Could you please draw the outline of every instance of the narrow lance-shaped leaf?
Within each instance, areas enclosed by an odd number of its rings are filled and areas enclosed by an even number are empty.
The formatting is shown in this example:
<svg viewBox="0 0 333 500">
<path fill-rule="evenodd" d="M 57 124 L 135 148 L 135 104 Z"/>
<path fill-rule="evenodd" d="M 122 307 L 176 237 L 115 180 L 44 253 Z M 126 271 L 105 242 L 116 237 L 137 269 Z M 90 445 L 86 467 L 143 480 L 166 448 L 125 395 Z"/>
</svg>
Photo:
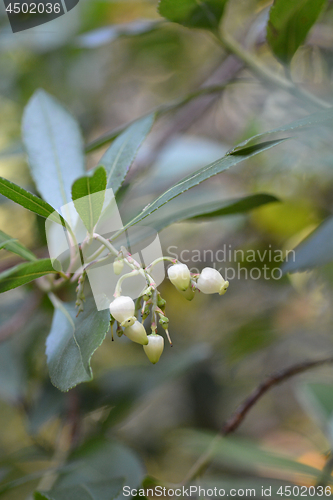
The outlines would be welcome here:
<svg viewBox="0 0 333 500">
<path fill-rule="evenodd" d="M 34 496 L 34 500 L 114 500 L 119 494 L 123 485 L 123 479 L 119 478 L 120 479 L 103 480 L 91 482 L 86 482 L 64 488 L 55 488 L 46 492 L 35 492 Z"/>
<path fill-rule="evenodd" d="M 75 181 L 72 187 L 72 198 L 77 212 L 88 231 L 91 232 L 93 228 L 96 224 L 101 214 L 105 197 L 105 190 L 107 181 L 105 167 L 99 167 L 90 175 L 82 177 Z"/>
<path fill-rule="evenodd" d="M 20 256 L 24 259 L 31 261 L 36 261 L 37 257 L 28 249 L 22 244 L 2 231 L 0 229 L 0 249 L 4 249 L 8 251 L 12 252 Z"/>
<path fill-rule="evenodd" d="M 153 124 L 155 115 L 153 113 L 134 122 L 120 135 L 117 138 L 107 150 L 99 162 L 99 165 L 104 167 L 107 173 L 107 188 L 112 188 L 115 195 L 123 183 L 123 182 L 134 160 L 138 150 L 144 140 L 148 134 Z"/>
<path fill-rule="evenodd" d="M 324 431 L 329 434 L 329 438 L 332 439 L 333 400 L 333 384 L 321 383 L 315 382 L 317 383 L 304 383 L 298 386 L 296 394 L 298 398 L 310 416 L 315 420 L 318 425 L 318 422 Z"/>
<path fill-rule="evenodd" d="M 209 178 L 222 172 L 237 164 L 277 145 L 286 140 L 287 139 L 278 139 L 280 140 L 271 141 L 237 151 L 233 154 L 228 154 L 222 158 L 200 169 L 194 173 L 186 177 L 170 188 L 166 191 L 152 203 L 148 205 L 133 219 L 121 230 L 113 237 L 115 238 L 128 228 L 139 222 L 179 195 L 204 181 Z"/>
<path fill-rule="evenodd" d="M 219 25 L 221 18 L 222 18 L 227 0 L 160 0 L 158 11 L 161 15 L 170 21 L 178 23 L 188 27 L 195 28 L 216 29 Z"/>
<path fill-rule="evenodd" d="M 46 352 L 49 371 L 52 383 L 62 391 L 67 391 L 82 382 L 88 381 L 92 379 L 92 371 L 90 365 L 91 358 L 96 349 L 101 345 L 109 328 L 110 318 L 109 310 L 98 311 L 93 298 L 89 297 L 85 303 L 83 312 L 76 318 L 77 311 L 73 303 L 64 303 L 53 296 L 52 300 L 56 309 L 54 315 L 50 333 L 46 342 Z"/>
<path fill-rule="evenodd" d="M 264 194 L 256 194 L 242 198 L 217 201 L 209 203 L 202 203 L 198 202 L 189 206 L 181 200 L 164 216 L 159 217 L 159 210 L 154 218 L 154 214 L 147 219 L 146 223 L 157 231 L 160 231 L 164 228 L 173 223 L 189 220 L 197 221 L 236 214 L 243 213 L 259 207 L 266 204 L 279 201 L 275 196 Z"/>
<path fill-rule="evenodd" d="M 289 457 L 278 453 L 273 449 L 263 449 L 256 444 L 248 440 L 229 436 L 219 441 L 215 447 L 212 459 L 215 463 L 226 465 L 230 468 L 252 473 L 264 468 L 277 471 L 288 471 L 288 473 L 303 474 L 311 478 L 316 478 L 319 470 L 314 467 L 300 462 Z M 188 450 L 196 454 L 204 452 L 211 443 L 214 436 L 212 433 L 204 432 L 186 432 L 182 441 L 182 445 L 187 447 Z"/>
<path fill-rule="evenodd" d="M 329 217 L 306 238 L 287 256 L 282 268 L 283 273 L 303 272 L 329 263 L 333 261 L 333 217 Z"/>
<path fill-rule="evenodd" d="M 312 114 L 286 125 L 270 131 L 258 134 L 250 138 L 239 144 L 229 152 L 235 151 L 235 149 L 243 147 L 247 143 L 257 140 L 261 137 L 275 133 L 294 129 L 294 130 L 312 126 L 316 124 L 325 124 L 326 122 L 333 121 L 333 110 L 332 108 Z M 114 130 L 94 140 L 86 146 L 86 152 L 90 152 L 95 150 L 111 141 L 116 139 L 127 127 L 126 126 Z M 169 111 L 175 107 L 181 106 L 187 103 L 192 99 L 207 93 L 207 88 L 203 88 L 196 92 L 191 93 L 186 97 L 170 105 L 162 106 L 156 110 L 156 115 L 159 116 L 166 111 Z M 212 86 L 210 89 L 210 93 L 221 92 L 221 86 Z M 128 124 L 129 127 L 132 124 Z"/>
<path fill-rule="evenodd" d="M 45 218 L 50 218 L 53 222 L 57 222 L 67 228 L 66 223 L 64 219 L 57 213 L 53 207 L 43 200 L 10 181 L 1 177 L 0 178 L 0 194 L 29 210 Z"/>
<path fill-rule="evenodd" d="M 272 135 L 293 130 L 300 130 L 310 128 L 316 125 L 333 125 L 333 108 L 326 110 L 315 113 L 289 123 L 289 124 L 269 130 L 269 131 L 257 134 L 243 141 L 228 152 L 233 155 L 238 150 L 246 145 L 250 145 L 260 139 Z"/>
<path fill-rule="evenodd" d="M 284 63 L 289 63 L 299 46 L 304 42 L 309 31 L 316 21 L 327 0 L 275 0 L 270 10 L 269 18 L 267 26 L 267 40 L 275 56 Z"/>
<path fill-rule="evenodd" d="M 42 259 L 34 262 L 24 263 L 20 264 L 0 273 L 0 293 L 2 293 L 12 289 L 30 282 L 38 278 L 47 274 L 58 273 L 53 267 L 50 259 Z"/>
<path fill-rule="evenodd" d="M 62 106 L 59 102 L 43 90 L 38 90 L 34 94 L 25 108 L 22 125 L 22 134 L 25 147 L 27 151 L 32 175 L 39 192 L 45 200 L 57 209 L 66 204 L 71 202 L 71 187 L 74 180 L 85 174 L 85 168 L 82 137 L 79 127 L 76 121 Z"/>
</svg>

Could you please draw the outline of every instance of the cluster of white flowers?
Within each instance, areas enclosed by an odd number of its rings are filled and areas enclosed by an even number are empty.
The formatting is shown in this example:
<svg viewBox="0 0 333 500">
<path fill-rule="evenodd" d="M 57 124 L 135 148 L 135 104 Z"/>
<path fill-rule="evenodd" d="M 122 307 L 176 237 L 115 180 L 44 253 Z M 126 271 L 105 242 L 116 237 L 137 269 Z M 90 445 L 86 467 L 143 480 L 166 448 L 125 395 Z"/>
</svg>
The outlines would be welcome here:
<svg viewBox="0 0 333 500">
<path fill-rule="evenodd" d="M 223 296 L 229 286 L 229 282 L 224 280 L 220 273 L 216 269 L 208 267 L 204 268 L 200 274 L 191 275 L 189 268 L 185 264 L 179 263 L 168 268 L 168 275 L 170 280 L 179 291 L 185 292 L 189 289 L 195 292 L 196 289 L 206 294 L 218 293 Z"/>
<path fill-rule="evenodd" d="M 116 288 L 115 299 L 110 303 L 111 325 L 117 322 L 116 329 L 118 336 L 124 335 L 132 341 L 141 344 L 149 360 L 154 364 L 158 362 L 163 351 L 164 347 L 164 339 L 161 335 L 157 334 L 157 316 L 159 316 L 159 322 L 165 332 L 172 347 L 171 340 L 168 331 L 168 325 L 169 321 L 165 314 L 165 307 L 166 301 L 162 298 L 152 280 L 135 303 L 131 298 L 120 294 L 121 287 Z M 229 282 L 224 280 L 220 273 L 215 269 L 207 267 L 199 274 L 195 274 L 191 273 L 188 267 L 184 264 L 173 261 L 173 265 L 168 268 L 168 277 L 177 290 L 189 300 L 192 300 L 197 290 L 206 294 L 218 293 L 223 296 L 229 286 Z M 116 274 L 120 274 L 124 262 L 117 258 L 114 263 L 114 270 Z M 143 322 L 151 314 L 151 334 L 147 335 Z M 143 270 L 149 278 L 148 271 L 156 262 Z M 141 322 L 137 319 L 141 311 Z M 172 260 L 167 257 L 160 260 Z"/>
</svg>

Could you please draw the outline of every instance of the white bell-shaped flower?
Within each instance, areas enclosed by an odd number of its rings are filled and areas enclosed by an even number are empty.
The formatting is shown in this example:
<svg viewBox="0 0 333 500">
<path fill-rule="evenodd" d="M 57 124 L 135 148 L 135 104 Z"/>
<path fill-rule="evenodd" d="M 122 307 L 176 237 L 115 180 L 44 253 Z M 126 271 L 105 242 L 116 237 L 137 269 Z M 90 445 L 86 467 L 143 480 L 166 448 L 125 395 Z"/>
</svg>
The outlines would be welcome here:
<svg viewBox="0 0 333 500">
<path fill-rule="evenodd" d="M 148 336 L 148 344 L 143 346 L 143 348 L 148 358 L 151 362 L 151 363 L 156 364 L 159 360 L 164 348 L 164 338 L 157 334 L 153 333 Z"/>
<path fill-rule="evenodd" d="M 219 293 L 221 296 L 225 293 L 229 285 L 229 282 L 224 280 L 221 274 L 214 268 L 206 267 L 202 271 L 197 281 L 197 288 L 203 293 L 208 294 Z"/>
<path fill-rule="evenodd" d="M 169 267 L 167 273 L 168 271 L 168 276 L 173 285 L 180 290 L 185 291 L 189 287 L 191 278 L 190 271 L 187 265 L 182 263 L 178 263 Z"/>
<path fill-rule="evenodd" d="M 143 325 L 139 321 L 135 321 L 133 325 L 125 328 L 124 330 L 124 334 L 132 341 L 140 344 L 144 346 L 148 344 L 148 337 L 145 329 Z"/>
<path fill-rule="evenodd" d="M 110 305 L 110 312 L 113 317 L 120 323 L 125 321 L 134 316 L 135 306 L 134 302 L 131 297 L 125 296 L 120 296 L 115 299 Z"/>
</svg>

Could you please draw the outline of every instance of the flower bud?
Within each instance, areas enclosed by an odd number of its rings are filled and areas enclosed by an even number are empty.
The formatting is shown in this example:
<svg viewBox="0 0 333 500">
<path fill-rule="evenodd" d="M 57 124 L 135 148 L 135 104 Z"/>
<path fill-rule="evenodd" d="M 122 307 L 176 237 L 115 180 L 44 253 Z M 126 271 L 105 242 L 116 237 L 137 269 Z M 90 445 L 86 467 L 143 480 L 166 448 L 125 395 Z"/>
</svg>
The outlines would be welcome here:
<svg viewBox="0 0 333 500">
<path fill-rule="evenodd" d="M 207 267 L 203 269 L 197 281 L 197 288 L 202 292 L 206 294 L 218 293 L 222 296 L 225 292 L 229 285 L 229 282 L 224 280 L 222 276 L 216 269 Z"/>
<path fill-rule="evenodd" d="M 166 302 L 166 300 L 161 297 L 162 296 L 158 295 L 157 302 L 158 307 L 163 311 L 165 310 Z"/>
<path fill-rule="evenodd" d="M 143 345 L 147 345 L 148 343 L 148 339 L 146 331 L 143 325 L 143 324 L 138 321 L 134 321 L 136 322 L 131 326 L 125 328 L 124 330 L 124 334 L 132 341 Z"/>
<path fill-rule="evenodd" d="M 144 301 L 148 301 L 151 298 L 152 294 L 152 287 L 150 286 L 144 291 L 143 295 L 143 299 Z"/>
<path fill-rule="evenodd" d="M 168 268 L 168 276 L 173 285 L 180 290 L 185 291 L 189 286 L 191 277 L 189 269 L 186 264 L 178 263 Z"/>
<path fill-rule="evenodd" d="M 161 316 L 159 322 L 164 329 L 167 329 L 169 324 L 169 319 L 167 317 L 163 316 Z"/>
<path fill-rule="evenodd" d="M 122 259 L 118 259 L 118 258 L 114 260 L 113 264 L 113 268 L 114 274 L 119 275 L 120 275 L 123 269 L 124 265 L 124 260 Z"/>
<path fill-rule="evenodd" d="M 129 318 L 134 316 L 135 306 L 134 302 L 130 297 L 126 296 L 120 296 L 115 299 L 110 305 L 110 312 L 113 317 L 120 323 L 124 322 Z"/>
<path fill-rule="evenodd" d="M 143 348 L 148 358 L 151 362 L 151 363 L 156 364 L 159 360 L 164 348 L 164 339 L 162 336 L 153 333 L 148 336 L 148 345 L 144 345 Z"/>
<path fill-rule="evenodd" d="M 150 309 L 148 305 L 146 305 L 142 314 L 142 320 L 144 320 L 148 317 L 150 313 Z"/>
</svg>

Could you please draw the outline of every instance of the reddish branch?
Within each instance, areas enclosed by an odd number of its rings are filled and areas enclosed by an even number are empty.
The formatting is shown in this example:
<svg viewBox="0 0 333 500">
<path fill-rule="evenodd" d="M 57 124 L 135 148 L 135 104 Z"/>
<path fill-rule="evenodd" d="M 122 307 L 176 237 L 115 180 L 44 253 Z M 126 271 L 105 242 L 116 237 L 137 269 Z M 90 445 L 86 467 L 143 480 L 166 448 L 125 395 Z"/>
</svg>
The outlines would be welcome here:
<svg viewBox="0 0 333 500">
<path fill-rule="evenodd" d="M 266 394 L 270 389 L 296 375 L 316 367 L 333 363 L 333 357 L 326 358 L 314 361 L 309 361 L 301 363 L 280 371 L 270 376 L 255 389 L 239 406 L 234 413 L 225 423 L 221 431 L 221 435 L 225 436 L 235 431 L 240 425 L 250 410 L 262 396 Z"/>
<path fill-rule="evenodd" d="M 193 466 L 184 480 L 182 484 L 186 484 L 190 481 L 195 479 L 205 471 L 213 458 L 216 446 L 221 440 L 221 439 L 235 431 L 241 424 L 251 409 L 261 397 L 265 395 L 270 389 L 294 376 L 314 368 L 333 363 L 333 356 L 313 361 L 308 361 L 301 363 L 280 371 L 270 376 L 258 386 L 253 391 L 238 407 L 228 420 L 224 424 L 219 434 L 213 439 L 211 444 L 207 450 L 197 461 Z"/>
</svg>

